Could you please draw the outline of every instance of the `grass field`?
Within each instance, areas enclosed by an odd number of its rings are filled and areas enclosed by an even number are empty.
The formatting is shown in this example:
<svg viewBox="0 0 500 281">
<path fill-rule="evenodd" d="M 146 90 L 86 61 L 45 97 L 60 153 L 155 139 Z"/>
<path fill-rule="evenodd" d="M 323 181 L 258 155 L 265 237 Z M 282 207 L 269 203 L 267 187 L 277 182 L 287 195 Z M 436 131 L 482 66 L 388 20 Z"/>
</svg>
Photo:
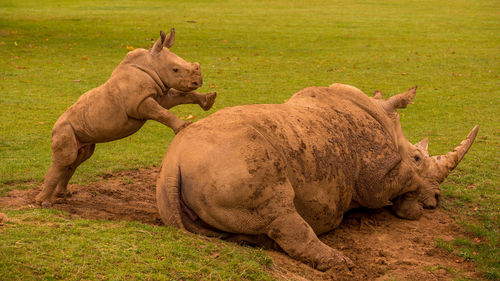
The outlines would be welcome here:
<svg viewBox="0 0 500 281">
<path fill-rule="evenodd" d="M 466 258 L 474 260 L 489 279 L 500 280 L 499 233 L 500 185 L 498 169 L 500 165 L 500 2 L 494 0 L 472 1 L 395 1 L 237 1 L 61 1 L 3 0 L 0 6 L 0 196 L 10 190 L 40 184 L 50 164 L 50 136 L 53 123 L 82 93 L 106 81 L 111 72 L 131 48 L 149 48 L 162 29 L 176 28 L 176 42 L 172 50 L 187 60 L 200 62 L 205 83 L 199 92 L 218 91 L 216 108 L 206 112 L 191 104 L 172 109 L 179 116 L 192 115 L 199 119 L 223 107 L 253 103 L 280 103 L 302 88 L 309 86 L 326 86 L 334 82 L 352 84 L 369 94 L 378 89 L 390 96 L 415 85 L 419 86 L 415 103 L 401 112 L 403 128 L 408 139 L 414 142 L 429 136 L 430 154 L 443 154 L 458 144 L 476 123 L 480 127 L 478 139 L 464 160 L 442 186 L 445 198 L 444 207 L 461 222 L 470 239 L 460 239 L 443 246 Z M 1 209 L 12 221 L 0 230 L 0 279 L 77 279 L 79 269 L 64 263 L 84 265 L 82 269 L 95 271 L 86 279 L 105 279 L 115 275 L 119 279 L 261 279 L 270 278 L 265 270 L 270 261 L 260 251 L 241 249 L 232 245 L 203 241 L 191 236 L 180 238 L 174 229 L 139 224 L 80 220 L 70 222 L 63 213 L 35 208 L 23 210 Z M 170 129 L 150 121 L 135 135 L 113 143 L 97 145 L 95 155 L 78 169 L 72 181 L 80 183 L 91 182 L 98 174 L 159 164 L 173 135 Z M 168 267 L 157 258 L 174 246 L 179 254 Z M 202 260 L 210 258 L 215 252 L 219 253 L 223 262 L 204 266 Z M 190 245 L 202 245 L 205 250 L 198 258 L 189 249 Z M 132 269 L 140 275 L 127 276 L 125 269 Z M 150 257 L 140 254 L 154 249 Z"/>
</svg>

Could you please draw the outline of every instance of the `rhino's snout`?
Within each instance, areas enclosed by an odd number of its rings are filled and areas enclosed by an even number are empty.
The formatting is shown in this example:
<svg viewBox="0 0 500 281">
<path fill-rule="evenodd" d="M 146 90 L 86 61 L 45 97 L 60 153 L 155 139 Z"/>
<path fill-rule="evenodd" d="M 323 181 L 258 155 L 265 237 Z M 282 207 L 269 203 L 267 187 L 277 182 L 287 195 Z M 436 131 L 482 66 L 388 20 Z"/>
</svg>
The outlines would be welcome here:
<svg viewBox="0 0 500 281">
<path fill-rule="evenodd" d="M 441 195 L 439 190 L 437 190 L 433 192 L 424 197 L 422 201 L 421 199 L 424 208 L 429 209 L 434 209 L 437 207 L 438 207 Z"/>
<path fill-rule="evenodd" d="M 201 75 L 200 77 L 198 77 L 192 80 L 194 81 L 191 81 L 190 86 L 192 88 L 197 88 L 201 87 L 203 83 Z"/>
<path fill-rule="evenodd" d="M 199 63 L 195 62 L 196 63 L 192 63 L 193 67 L 192 73 L 192 77 L 191 81 L 189 85 L 190 88 L 198 88 L 202 86 L 203 84 L 200 65 Z"/>
</svg>

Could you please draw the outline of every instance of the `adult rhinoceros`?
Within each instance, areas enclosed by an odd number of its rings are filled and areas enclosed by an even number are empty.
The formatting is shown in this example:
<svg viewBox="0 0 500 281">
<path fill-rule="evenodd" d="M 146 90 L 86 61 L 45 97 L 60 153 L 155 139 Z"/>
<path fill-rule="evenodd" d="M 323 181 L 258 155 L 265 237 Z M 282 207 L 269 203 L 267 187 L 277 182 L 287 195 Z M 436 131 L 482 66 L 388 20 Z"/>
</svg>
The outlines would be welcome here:
<svg viewBox="0 0 500 281">
<path fill-rule="evenodd" d="M 288 254 L 321 270 L 326 270 L 334 266 L 352 266 L 352 262 L 340 252 L 322 243 L 317 236 L 332 230 L 339 225 L 345 212 L 356 207 L 379 208 L 390 204 L 398 216 L 409 219 L 419 219 L 424 208 L 436 208 L 440 194 L 440 184 L 463 157 L 473 142 L 478 130 L 477 125 L 455 150 L 445 155 L 430 157 L 427 150 L 427 139 L 413 145 L 404 137 L 396 109 L 403 108 L 414 99 L 416 87 L 383 101 L 379 92 L 372 99 L 358 89 L 348 85 L 334 84 L 329 87 L 311 87 L 298 92 L 284 104 L 249 105 L 226 108 L 184 129 L 172 141 L 164 159 L 157 185 L 157 201 L 159 212 L 164 223 L 198 233 L 224 237 L 235 235 L 240 239 L 251 241 L 263 236 L 272 239 Z"/>
</svg>

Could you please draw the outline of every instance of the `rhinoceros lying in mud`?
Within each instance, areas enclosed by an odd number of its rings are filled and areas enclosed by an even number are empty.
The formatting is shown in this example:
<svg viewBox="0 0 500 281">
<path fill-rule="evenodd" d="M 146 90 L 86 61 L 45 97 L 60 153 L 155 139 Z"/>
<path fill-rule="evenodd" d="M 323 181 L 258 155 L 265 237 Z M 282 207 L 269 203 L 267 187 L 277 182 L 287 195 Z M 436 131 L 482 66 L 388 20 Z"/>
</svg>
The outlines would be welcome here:
<svg viewBox="0 0 500 281">
<path fill-rule="evenodd" d="M 372 99 L 358 89 L 348 85 L 334 84 L 329 87 L 311 87 L 298 92 L 284 104 L 238 106 L 224 109 L 188 127 L 174 138 L 163 161 L 156 191 L 159 212 L 164 223 L 201 234 L 252 241 L 272 238 L 289 255 L 322 270 L 340 266 L 352 267 L 352 262 L 340 252 L 322 243 L 317 236 L 332 230 L 339 225 L 345 212 L 355 207 L 379 208 L 390 204 L 398 216 L 409 219 L 418 219 L 425 208 L 436 208 L 440 194 L 440 184 L 463 157 L 473 142 L 478 130 L 477 125 L 459 146 L 446 155 L 430 157 L 427 150 L 427 139 L 413 145 L 404 137 L 396 108 L 403 108 L 414 99 L 416 88 L 383 101 L 379 92 Z"/>
<path fill-rule="evenodd" d="M 56 122 L 52 131 L 52 165 L 45 177 L 43 191 L 35 197 L 37 202 L 47 206 L 51 204 L 55 189 L 57 194 L 65 194 L 67 185 L 76 168 L 93 154 L 96 143 L 112 141 L 123 138 L 132 134 L 139 130 L 147 120 L 151 119 L 159 122 L 173 129 L 175 134 L 191 123 L 180 120 L 172 113 L 168 109 L 180 104 L 198 104 L 205 110 L 209 110 L 215 101 L 216 93 L 201 94 L 193 91 L 202 85 L 202 78 L 199 64 L 187 62 L 169 50 L 175 39 L 175 33 L 173 28 L 168 36 L 161 30 L 159 39 L 155 43 L 151 50 L 137 49 L 127 54 L 125 58 L 112 73 L 108 81 L 102 85 L 83 94 Z"/>
</svg>

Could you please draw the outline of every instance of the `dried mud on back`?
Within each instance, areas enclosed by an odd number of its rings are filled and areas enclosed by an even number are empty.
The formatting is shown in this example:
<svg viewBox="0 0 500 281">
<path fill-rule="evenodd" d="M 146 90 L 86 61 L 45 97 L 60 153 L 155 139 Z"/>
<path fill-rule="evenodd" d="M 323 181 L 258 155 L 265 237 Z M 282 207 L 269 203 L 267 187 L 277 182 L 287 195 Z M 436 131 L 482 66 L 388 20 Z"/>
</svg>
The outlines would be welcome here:
<svg viewBox="0 0 500 281">
<path fill-rule="evenodd" d="M 279 279 L 292 280 L 451 280 L 460 276 L 478 280 L 482 276 L 476 272 L 475 264 L 454 255 L 441 248 L 436 247 L 435 242 L 438 238 L 448 241 L 464 235 L 450 216 L 438 208 L 434 210 L 426 210 L 422 218 L 416 221 L 403 220 L 396 217 L 387 209 L 367 210 L 358 210 L 346 214 L 342 223 L 337 229 L 320 237 L 321 241 L 344 252 L 357 265 L 351 272 L 339 274 L 331 270 L 323 273 L 289 257 L 281 252 L 266 250 L 267 254 L 273 259 L 274 264 L 269 272 Z M 159 167 L 148 168 L 103 175 L 99 180 L 87 186 L 72 184 L 68 187 L 71 196 L 65 199 L 60 199 L 55 202 L 52 208 L 65 211 L 74 216 L 89 219 L 126 220 L 158 225 L 162 224 L 157 212 L 155 196 L 156 181 Z M 25 190 L 13 190 L 5 197 L 0 197 L 0 207 L 19 209 L 35 207 L 34 200 L 40 189 L 27 189 Z"/>
</svg>

